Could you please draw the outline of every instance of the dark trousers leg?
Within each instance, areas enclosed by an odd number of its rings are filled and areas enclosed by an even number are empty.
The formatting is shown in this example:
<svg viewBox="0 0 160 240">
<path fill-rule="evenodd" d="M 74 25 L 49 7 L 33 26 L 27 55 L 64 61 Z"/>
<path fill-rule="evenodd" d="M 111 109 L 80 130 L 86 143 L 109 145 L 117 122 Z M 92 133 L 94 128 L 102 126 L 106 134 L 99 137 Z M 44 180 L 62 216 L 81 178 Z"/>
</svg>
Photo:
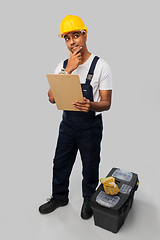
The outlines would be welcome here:
<svg viewBox="0 0 160 240">
<path fill-rule="evenodd" d="M 83 136 L 84 137 L 79 138 L 78 143 L 78 147 L 80 151 L 82 162 L 83 168 L 82 175 L 83 173 L 82 189 L 83 193 L 83 197 L 86 198 L 90 199 L 91 197 L 94 193 L 99 181 L 99 173 L 100 153 L 100 147 L 102 136 L 102 128 L 103 130 L 102 124 L 102 120 L 98 118 L 96 121 L 89 121 L 88 124 L 89 128 L 84 131 Z"/>
<path fill-rule="evenodd" d="M 53 170 L 52 194 L 56 200 L 65 200 L 68 198 L 68 194 L 69 190 L 68 191 L 69 183 L 69 179 L 72 168 L 75 161 L 76 156 L 78 148 L 75 142 L 74 135 L 71 124 L 70 126 L 63 121 L 62 121 L 60 125 L 59 134 L 55 155 L 53 162 L 54 163 Z"/>
</svg>

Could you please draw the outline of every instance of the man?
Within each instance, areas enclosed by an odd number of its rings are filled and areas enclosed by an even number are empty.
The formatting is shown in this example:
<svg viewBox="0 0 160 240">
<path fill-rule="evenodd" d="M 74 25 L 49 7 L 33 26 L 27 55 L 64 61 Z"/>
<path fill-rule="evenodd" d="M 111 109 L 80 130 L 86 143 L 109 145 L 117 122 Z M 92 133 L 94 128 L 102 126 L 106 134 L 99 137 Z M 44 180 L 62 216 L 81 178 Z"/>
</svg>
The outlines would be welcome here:
<svg viewBox="0 0 160 240">
<path fill-rule="evenodd" d="M 82 19 L 77 16 L 67 15 L 62 21 L 60 27 L 60 32 L 59 36 L 65 39 L 66 44 L 70 54 L 69 58 L 67 60 L 60 62 L 56 69 L 55 73 L 75 74 L 79 74 L 83 95 L 83 101 L 76 101 L 72 103 L 74 107 L 81 111 L 63 111 L 63 118 L 60 124 L 59 134 L 57 144 L 54 160 L 53 173 L 52 195 L 48 202 L 39 207 L 40 213 L 44 214 L 52 212 L 58 207 L 67 205 L 69 200 L 68 201 L 69 190 L 68 190 L 70 174 L 76 157 L 77 152 L 79 149 L 81 157 L 83 169 L 82 173 L 83 177 L 82 186 L 83 197 L 84 199 L 81 211 L 81 217 L 84 219 L 89 219 L 92 215 L 92 210 L 90 206 L 90 199 L 94 192 L 98 184 L 99 178 L 100 149 L 100 145 L 102 137 L 102 127 L 103 129 L 101 112 L 109 110 L 111 105 L 112 85 L 112 77 L 110 69 L 107 63 L 98 57 L 90 53 L 87 48 L 87 30 Z M 48 90 L 49 101 L 54 104 L 55 102 L 52 92 Z"/>
</svg>

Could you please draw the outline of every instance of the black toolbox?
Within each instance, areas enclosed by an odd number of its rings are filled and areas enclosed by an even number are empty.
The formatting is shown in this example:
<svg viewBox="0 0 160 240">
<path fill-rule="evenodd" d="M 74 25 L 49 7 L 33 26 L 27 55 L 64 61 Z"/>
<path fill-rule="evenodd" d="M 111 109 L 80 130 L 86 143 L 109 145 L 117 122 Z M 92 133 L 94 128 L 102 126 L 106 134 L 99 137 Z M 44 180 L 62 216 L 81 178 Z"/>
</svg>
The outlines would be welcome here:
<svg viewBox="0 0 160 240">
<path fill-rule="evenodd" d="M 121 170 L 118 168 L 112 168 L 111 170 L 106 177 L 110 177 L 111 176 L 115 178 L 115 182 L 120 190 L 120 191 L 116 196 L 112 196 L 105 193 L 104 189 L 102 184 L 100 185 L 92 197 L 90 203 L 93 213 L 94 221 L 95 225 L 107 230 L 108 230 L 114 233 L 117 233 L 123 224 L 125 220 L 130 209 L 131 209 L 135 191 L 137 190 L 139 183 L 138 176 L 136 173 L 130 172 L 125 172 Z"/>
</svg>

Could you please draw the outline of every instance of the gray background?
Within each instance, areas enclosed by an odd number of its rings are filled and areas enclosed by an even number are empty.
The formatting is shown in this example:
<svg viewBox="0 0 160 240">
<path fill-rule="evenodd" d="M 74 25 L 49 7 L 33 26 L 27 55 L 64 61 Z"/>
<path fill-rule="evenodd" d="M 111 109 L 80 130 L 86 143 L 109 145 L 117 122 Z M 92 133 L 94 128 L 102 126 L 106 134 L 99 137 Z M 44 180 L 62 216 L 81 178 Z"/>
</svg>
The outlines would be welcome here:
<svg viewBox="0 0 160 240">
<path fill-rule="evenodd" d="M 160 50 L 159 45 L 160 41 L 159 26 L 160 19 L 159 12 L 159 0 L 146 1 L 142 0 L 129 1 L 125 0 L 117 1 L 60 1 L 47 0 L 7 1 L 2 0 L 0 4 L 0 105 L 1 112 L 0 137 L 1 142 L 0 159 L 0 229 L 0 235 L 3 240 L 14 238 L 26 240 L 31 239 L 40 240 L 61 239 L 102 239 L 159 239 L 160 233 L 159 228 L 160 224 L 159 189 L 159 142 L 160 130 L 159 126 L 160 118 L 159 110 L 160 98 L 160 80 L 159 62 Z M 57 37 L 60 21 L 68 14 L 79 15 L 84 21 L 89 30 L 88 39 L 88 49 L 108 62 L 112 70 L 114 87 L 111 111 L 103 113 L 104 125 L 104 135 L 102 145 L 102 159 L 100 167 L 100 177 L 105 177 L 112 167 L 118 167 L 125 170 L 138 173 L 141 185 L 135 195 L 134 203 L 124 225 L 116 235 L 110 232 L 95 226 L 92 218 L 86 222 L 79 217 L 82 202 L 81 191 L 81 163 L 79 154 L 71 176 L 70 193 L 70 204 L 64 208 L 57 209 L 54 213 L 44 216 L 39 214 L 38 208 L 51 193 L 52 164 L 61 112 L 54 106 L 48 102 L 47 94 L 49 87 L 46 77 L 46 73 L 53 73 L 59 61 L 68 57 L 68 51 L 63 40 Z"/>
</svg>

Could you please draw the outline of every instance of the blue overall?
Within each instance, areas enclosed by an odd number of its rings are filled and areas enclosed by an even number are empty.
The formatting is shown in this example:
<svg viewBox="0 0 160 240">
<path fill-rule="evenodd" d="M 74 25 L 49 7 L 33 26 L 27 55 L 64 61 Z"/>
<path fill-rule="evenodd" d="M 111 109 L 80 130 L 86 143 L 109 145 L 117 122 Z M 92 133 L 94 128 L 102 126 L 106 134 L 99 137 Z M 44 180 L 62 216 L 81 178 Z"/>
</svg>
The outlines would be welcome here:
<svg viewBox="0 0 160 240">
<path fill-rule="evenodd" d="M 76 158 L 77 152 L 79 149 L 82 162 L 82 173 L 83 177 L 82 184 L 83 197 L 89 199 L 90 199 L 94 192 L 98 184 L 99 178 L 100 149 L 100 145 L 102 137 L 102 118 L 101 114 L 96 116 L 94 111 L 85 112 L 75 111 L 63 111 L 63 118 L 60 124 L 56 150 L 55 155 L 53 162 L 53 174 L 52 195 L 55 199 L 60 200 L 65 200 L 68 198 L 69 190 L 69 179 L 71 172 L 72 168 Z M 93 60 L 88 73 L 85 84 L 81 84 L 84 98 L 85 97 L 91 101 L 93 101 L 93 92 L 92 87 L 90 84 L 94 71 L 97 62 L 99 58 L 95 57 Z M 67 59 L 63 65 L 64 69 L 67 65 Z"/>
</svg>

